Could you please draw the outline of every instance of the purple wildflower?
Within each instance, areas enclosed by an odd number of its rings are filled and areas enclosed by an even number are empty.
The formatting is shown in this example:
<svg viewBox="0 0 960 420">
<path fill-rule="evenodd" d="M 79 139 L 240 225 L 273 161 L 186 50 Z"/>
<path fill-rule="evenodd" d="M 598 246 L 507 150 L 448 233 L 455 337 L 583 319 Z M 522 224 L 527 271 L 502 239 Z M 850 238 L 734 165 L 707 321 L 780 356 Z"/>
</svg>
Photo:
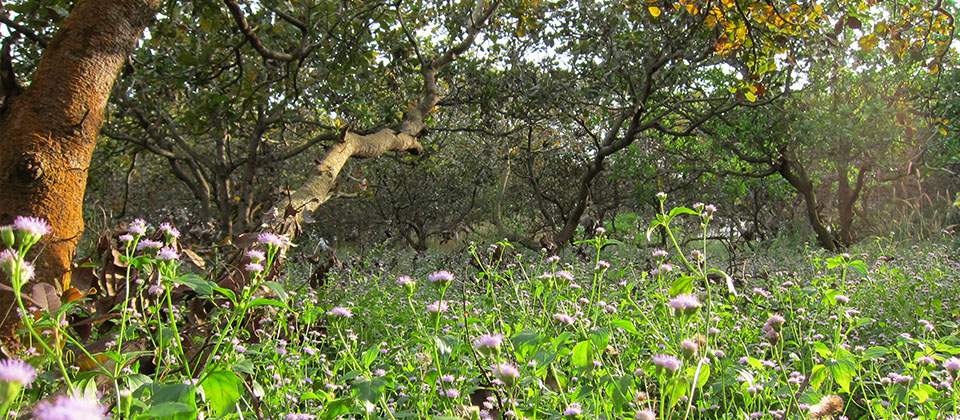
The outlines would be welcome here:
<svg viewBox="0 0 960 420">
<path fill-rule="evenodd" d="M 123 243 L 129 243 L 133 241 L 134 239 L 133 235 L 126 233 L 128 234 L 123 234 L 118 237 L 119 240 Z"/>
<path fill-rule="evenodd" d="M 136 219 L 128 225 L 127 230 L 128 233 L 134 235 L 145 235 L 147 228 L 147 223 L 142 219 Z"/>
<path fill-rule="evenodd" d="M 245 270 L 252 273 L 258 273 L 263 271 L 264 267 L 259 263 L 256 263 L 252 262 L 245 265 Z"/>
<path fill-rule="evenodd" d="M 656 415 L 654 411 L 649 409 L 645 409 L 637 412 L 634 417 L 635 420 L 656 420 Z"/>
<path fill-rule="evenodd" d="M 836 295 L 835 298 L 835 300 L 837 303 L 844 304 L 848 303 L 850 299 L 845 295 Z"/>
<path fill-rule="evenodd" d="M 443 395 L 447 397 L 448 398 L 458 398 L 460 397 L 460 393 L 457 389 L 451 388 L 443 391 Z"/>
<path fill-rule="evenodd" d="M 681 365 L 681 361 L 676 357 L 671 355 L 661 354 L 656 354 L 651 359 L 652 363 L 659 368 L 663 369 L 672 373 L 679 369 Z"/>
<path fill-rule="evenodd" d="M 473 343 L 475 349 L 481 353 L 488 354 L 493 354 L 499 352 L 503 337 L 501 334 L 486 334 L 477 338 Z"/>
<path fill-rule="evenodd" d="M 284 420 L 315 420 L 316 416 L 315 415 L 299 413 L 289 413 L 285 415 Z"/>
<path fill-rule="evenodd" d="M 251 249 L 246 252 L 247 257 L 251 262 L 258 263 L 264 260 L 265 256 L 264 252 L 255 249 Z"/>
<path fill-rule="evenodd" d="M 12 273 L 14 267 L 19 259 L 19 255 L 11 249 L 6 249 L 0 252 L 0 269 L 1 269 L 8 273 Z"/>
<path fill-rule="evenodd" d="M 349 308 L 343 307 L 335 307 L 330 310 L 327 313 L 329 316 L 343 318 L 349 318 L 353 317 L 353 313 Z"/>
<path fill-rule="evenodd" d="M 289 241 L 286 237 L 282 235 L 278 235 L 270 232 L 263 232 L 258 235 L 258 242 L 270 248 L 280 249 L 284 249 L 289 245 Z"/>
<path fill-rule="evenodd" d="M 662 249 L 654 249 L 651 253 L 651 255 L 655 258 L 662 258 L 667 256 L 668 255 L 667 251 L 666 251 Z"/>
<path fill-rule="evenodd" d="M 545 259 L 545 263 L 550 264 L 554 264 L 560 261 L 560 257 L 556 255 L 551 255 L 553 256 L 550 256 Z"/>
<path fill-rule="evenodd" d="M 433 284 L 437 286 L 445 286 L 450 284 L 454 280 L 454 275 L 450 272 L 446 270 L 442 270 L 432 273 L 428 276 L 428 280 Z"/>
<path fill-rule="evenodd" d="M 144 250 L 159 249 L 163 247 L 163 243 L 154 240 L 144 239 L 138 243 L 137 248 L 139 250 Z"/>
<path fill-rule="evenodd" d="M 567 325 L 572 325 L 575 323 L 575 319 L 572 317 L 566 314 L 561 313 L 553 314 L 553 318 L 556 322 Z"/>
<path fill-rule="evenodd" d="M 42 420 L 99 420 L 106 419 L 106 410 L 96 400 L 79 397 L 64 396 L 57 397 L 54 401 L 45 401 L 38 404 L 33 413 L 35 419 Z"/>
<path fill-rule="evenodd" d="M 682 294 L 675 297 L 668 302 L 669 306 L 679 313 L 689 314 L 694 312 L 701 307 L 701 304 L 695 295 L 689 294 Z"/>
<path fill-rule="evenodd" d="M 574 280 L 574 275 L 570 272 L 565 270 L 561 270 L 554 273 L 554 277 L 564 280 L 569 282 Z"/>
<path fill-rule="evenodd" d="M 164 222 L 159 226 L 159 230 L 165 234 L 172 238 L 179 238 L 181 234 L 180 231 L 171 224 L 166 222 Z"/>
<path fill-rule="evenodd" d="M 437 314 L 447 312 L 449 306 L 448 306 L 447 302 L 443 301 L 435 301 L 432 303 L 427 305 L 427 311 L 432 314 Z"/>
<path fill-rule="evenodd" d="M 406 275 L 402 275 L 397 278 L 396 283 L 400 286 L 405 288 L 412 289 L 416 284 L 415 280 L 411 277 Z"/>
<path fill-rule="evenodd" d="M 579 403 L 574 402 L 567 406 L 563 413 L 563 416 L 571 417 L 578 416 L 582 414 L 582 409 Z"/>
<path fill-rule="evenodd" d="M 43 236 L 49 234 L 51 230 L 49 223 L 45 220 L 37 217 L 19 216 L 14 220 L 13 225 L 14 229 L 32 237 L 34 240 L 38 240 Z"/>
<path fill-rule="evenodd" d="M 508 363 L 499 363 L 491 367 L 493 376 L 509 386 L 514 384 L 519 377 L 519 370 L 515 365 Z"/>
<path fill-rule="evenodd" d="M 36 377 L 36 370 L 30 364 L 18 359 L 8 359 L 6 360 L 0 361 L 0 381 L 17 383 L 21 386 L 27 386 L 31 384 Z"/>
<path fill-rule="evenodd" d="M 163 261 L 174 261 L 179 260 L 180 256 L 178 252 L 174 248 L 170 247 L 163 247 L 158 251 L 157 255 L 157 259 Z"/>
<path fill-rule="evenodd" d="M 943 365 L 946 370 L 953 373 L 957 373 L 960 369 L 960 358 L 952 357 L 944 361 Z"/>
</svg>

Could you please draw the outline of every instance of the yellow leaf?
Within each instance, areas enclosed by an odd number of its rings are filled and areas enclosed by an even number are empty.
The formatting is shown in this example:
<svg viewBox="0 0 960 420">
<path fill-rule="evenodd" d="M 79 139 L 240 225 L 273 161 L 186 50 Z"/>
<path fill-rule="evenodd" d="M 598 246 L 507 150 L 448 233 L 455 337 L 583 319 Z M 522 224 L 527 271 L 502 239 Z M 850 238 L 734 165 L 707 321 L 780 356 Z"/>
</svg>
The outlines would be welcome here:
<svg viewBox="0 0 960 420">
<path fill-rule="evenodd" d="M 750 102 L 754 102 L 757 100 L 757 96 L 752 92 L 748 90 L 749 91 L 745 91 L 744 94 L 745 98 Z"/>
<path fill-rule="evenodd" d="M 858 40 L 858 44 L 861 50 L 865 52 L 869 52 L 873 50 L 878 45 L 879 41 L 878 37 L 874 34 L 870 34 L 862 37 Z"/>
<path fill-rule="evenodd" d="M 662 13 L 660 8 L 656 6 L 649 6 L 648 8 L 648 12 L 654 17 L 659 17 Z"/>
</svg>

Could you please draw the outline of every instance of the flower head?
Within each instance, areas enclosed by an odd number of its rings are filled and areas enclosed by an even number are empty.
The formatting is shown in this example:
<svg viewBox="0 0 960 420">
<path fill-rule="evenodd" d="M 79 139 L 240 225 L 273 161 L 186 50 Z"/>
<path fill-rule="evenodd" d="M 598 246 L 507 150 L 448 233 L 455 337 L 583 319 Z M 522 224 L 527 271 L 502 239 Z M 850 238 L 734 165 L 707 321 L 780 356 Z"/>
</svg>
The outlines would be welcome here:
<svg viewBox="0 0 960 420">
<path fill-rule="evenodd" d="M 45 401 L 38 404 L 33 413 L 35 419 L 40 420 L 99 420 L 106 419 L 106 410 L 96 400 L 79 397 L 64 396 L 57 397 L 54 401 Z"/>
<path fill-rule="evenodd" d="M 263 232 L 258 235 L 258 242 L 270 248 L 279 249 L 285 249 L 289 244 L 289 239 L 282 235 L 278 235 L 270 232 Z"/>
<path fill-rule="evenodd" d="M 164 292 L 164 288 L 159 284 L 152 284 L 148 289 L 148 293 L 153 296 L 159 296 Z"/>
<path fill-rule="evenodd" d="M 127 232 L 133 235 L 145 235 L 147 228 L 147 223 L 142 219 L 137 218 L 127 226 Z"/>
<path fill-rule="evenodd" d="M 20 257 L 14 250 L 10 249 L 5 249 L 2 251 L 0 251 L 0 269 L 1 269 L 9 274 L 11 274 L 16 264 Z"/>
<path fill-rule="evenodd" d="M 652 257 L 657 258 L 662 258 L 667 256 L 668 255 L 667 251 L 666 251 L 662 249 L 654 249 L 651 253 Z"/>
<path fill-rule="evenodd" d="M 503 336 L 499 334 L 485 334 L 474 340 L 473 344 L 475 349 L 480 352 L 486 354 L 494 354 L 500 351 L 499 350 L 503 339 Z"/>
<path fill-rule="evenodd" d="M 637 412 L 634 417 L 635 420 L 656 420 L 656 415 L 654 411 L 649 409 L 645 409 Z"/>
<path fill-rule="evenodd" d="M 844 304 L 848 303 L 850 299 L 845 295 L 836 295 L 835 298 L 835 300 L 837 303 Z"/>
<path fill-rule="evenodd" d="M 163 261 L 174 261 L 179 260 L 180 256 L 178 252 L 174 248 L 170 247 L 163 247 L 158 251 L 157 255 L 157 259 Z"/>
<path fill-rule="evenodd" d="M 582 409 L 579 403 L 574 402 L 567 406 L 563 413 L 563 416 L 571 417 L 578 416 L 582 414 Z"/>
<path fill-rule="evenodd" d="M 701 307 L 701 304 L 695 295 L 691 294 L 682 294 L 675 297 L 668 302 L 669 306 L 679 313 L 689 314 L 694 312 Z"/>
<path fill-rule="evenodd" d="M 446 270 L 442 270 L 432 273 L 428 276 L 428 280 L 433 284 L 437 286 L 445 286 L 450 284 L 454 280 L 454 275 L 450 272 Z"/>
<path fill-rule="evenodd" d="M 447 302 L 443 301 L 435 301 L 432 303 L 427 305 L 427 311 L 432 314 L 437 314 L 447 312 L 448 308 Z"/>
<path fill-rule="evenodd" d="M 952 357 L 944 361 L 943 365 L 946 370 L 953 373 L 957 373 L 960 369 L 960 358 Z"/>
<path fill-rule="evenodd" d="M 651 359 L 652 363 L 659 368 L 672 373 L 676 371 L 680 368 L 682 362 L 676 357 L 671 355 L 661 354 L 656 354 Z"/>
<path fill-rule="evenodd" d="M 507 385 L 513 385 L 519 377 L 519 370 L 515 365 L 508 363 L 500 363 L 492 366 L 491 368 L 493 376 Z"/>
<path fill-rule="evenodd" d="M 252 262 L 245 265 L 245 270 L 252 273 L 258 273 L 263 271 L 264 269 L 263 265 L 259 263 Z"/>
<path fill-rule="evenodd" d="M 330 310 L 327 313 L 329 316 L 341 318 L 349 318 L 353 317 L 353 313 L 349 308 L 343 307 L 335 307 Z"/>
<path fill-rule="evenodd" d="M 575 319 L 571 316 L 563 313 L 558 313 L 553 315 L 553 320 L 561 324 L 568 325 L 572 325 L 575 323 Z"/>
<path fill-rule="evenodd" d="M 402 275 L 397 278 L 396 283 L 400 286 L 404 288 L 411 293 L 415 290 L 416 286 L 416 281 L 411 277 L 406 275 Z"/>
<path fill-rule="evenodd" d="M 138 243 L 137 248 L 139 250 L 146 250 L 159 249 L 163 247 L 163 243 L 156 241 L 148 239 L 144 239 Z"/>
<path fill-rule="evenodd" d="M 570 282 L 574 280 L 575 279 L 574 275 L 570 272 L 565 270 L 561 270 L 554 273 L 554 277 Z"/>
<path fill-rule="evenodd" d="M 32 237 L 34 241 L 39 239 L 43 236 L 49 234 L 51 230 L 49 223 L 45 220 L 37 217 L 19 216 L 14 220 L 13 225 L 14 229 L 24 234 Z"/>
<path fill-rule="evenodd" d="M 127 244 L 133 242 L 134 238 L 134 236 L 128 233 L 120 235 L 119 235 L 118 239 L 123 243 Z"/>
<path fill-rule="evenodd" d="M 258 263 L 264 260 L 265 256 L 264 252 L 255 249 L 251 249 L 246 252 L 247 257 L 251 262 Z"/>
<path fill-rule="evenodd" d="M 36 370 L 30 364 L 18 359 L 8 359 L 6 360 L 0 361 L 0 381 L 17 383 L 21 386 L 28 386 L 33 382 L 36 376 Z"/>
<path fill-rule="evenodd" d="M 179 238 L 181 234 L 179 230 L 170 223 L 165 222 L 161 223 L 158 229 L 171 238 Z"/>
</svg>

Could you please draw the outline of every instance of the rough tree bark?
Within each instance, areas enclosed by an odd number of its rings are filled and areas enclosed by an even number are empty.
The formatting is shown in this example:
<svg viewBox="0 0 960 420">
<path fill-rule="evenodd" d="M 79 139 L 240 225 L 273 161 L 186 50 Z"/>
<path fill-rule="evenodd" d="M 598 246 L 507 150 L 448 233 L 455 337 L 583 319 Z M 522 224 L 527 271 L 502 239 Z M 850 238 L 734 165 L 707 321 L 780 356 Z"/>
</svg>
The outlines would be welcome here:
<svg viewBox="0 0 960 420">
<path fill-rule="evenodd" d="M 18 95 L 4 99 L 5 108 L 0 120 L 0 224 L 10 222 L 16 215 L 32 215 L 48 219 L 53 231 L 42 244 L 43 249 L 36 262 L 38 281 L 67 283 L 75 248 L 83 230 L 82 204 L 88 169 L 97 136 L 102 125 L 104 110 L 113 84 L 128 55 L 134 48 L 144 29 L 159 7 L 159 0 L 82 0 L 77 2 L 54 38 L 49 42 L 33 75 L 31 84 Z M 1 325 L 9 326 L 11 296 L 4 292 L 0 297 Z M 3 328 L 6 338 L 11 329 Z"/>
</svg>

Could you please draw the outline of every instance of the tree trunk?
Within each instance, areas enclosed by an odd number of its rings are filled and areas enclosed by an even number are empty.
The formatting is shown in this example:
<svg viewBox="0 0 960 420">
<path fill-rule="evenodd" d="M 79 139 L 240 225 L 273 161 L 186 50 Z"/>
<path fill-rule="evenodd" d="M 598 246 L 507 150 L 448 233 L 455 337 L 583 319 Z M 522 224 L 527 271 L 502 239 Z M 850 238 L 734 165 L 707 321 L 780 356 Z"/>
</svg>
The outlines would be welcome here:
<svg viewBox="0 0 960 420">
<path fill-rule="evenodd" d="M 779 166 L 779 172 L 798 192 L 803 198 L 805 205 L 807 218 L 817 237 L 817 241 L 820 246 L 830 251 L 836 251 L 837 247 L 837 242 L 834 236 L 824 223 L 819 211 L 819 206 L 812 182 L 801 165 L 782 157 Z"/>
<path fill-rule="evenodd" d="M 58 32 L 45 49 L 30 85 L 18 96 L 6 100 L 7 108 L 0 119 L 0 223 L 7 223 L 17 215 L 31 215 L 48 219 L 53 231 L 42 244 L 43 249 L 36 262 L 38 281 L 69 283 L 69 272 L 76 245 L 83 231 L 82 205 L 89 163 L 103 119 L 104 110 L 114 82 L 128 55 L 134 48 L 144 29 L 159 6 L 159 0 L 81 0 L 76 4 Z M 11 306 L 11 295 L 0 295 L 0 310 L 6 314 Z"/>
</svg>

